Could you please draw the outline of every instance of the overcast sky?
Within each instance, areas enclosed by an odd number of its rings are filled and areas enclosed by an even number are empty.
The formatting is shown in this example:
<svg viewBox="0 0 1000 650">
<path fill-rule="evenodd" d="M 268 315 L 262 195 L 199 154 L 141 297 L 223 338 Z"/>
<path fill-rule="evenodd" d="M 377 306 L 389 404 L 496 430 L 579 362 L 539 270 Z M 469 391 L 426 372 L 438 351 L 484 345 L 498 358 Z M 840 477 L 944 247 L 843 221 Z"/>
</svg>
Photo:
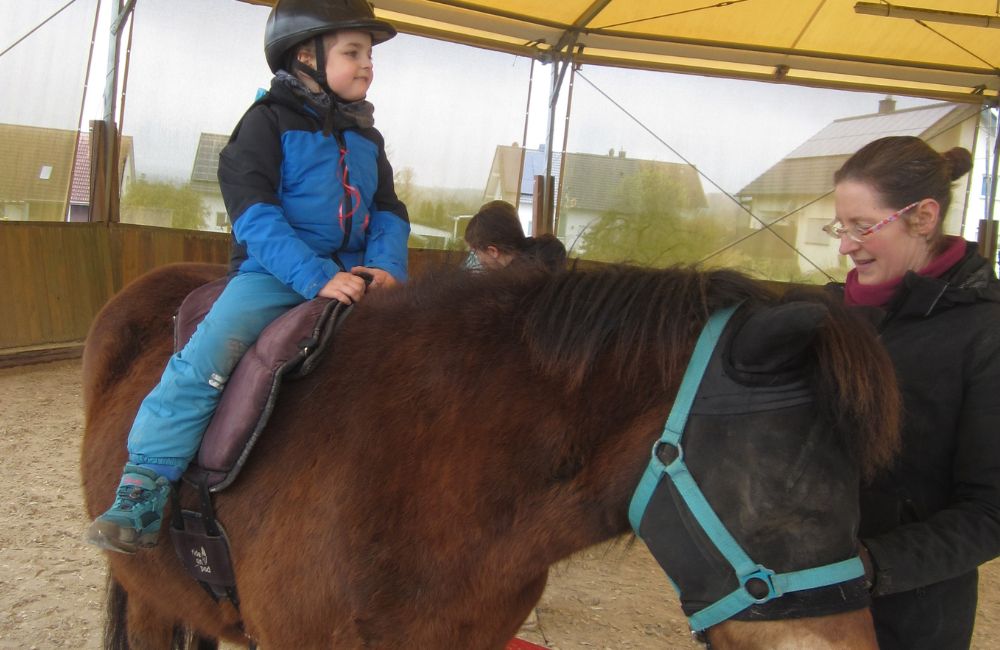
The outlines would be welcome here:
<svg viewBox="0 0 1000 650">
<path fill-rule="evenodd" d="M 231 0 L 137 0 L 123 133 L 134 137 L 136 172 L 153 179 L 187 180 L 200 132 L 229 133 L 260 87 L 267 86 L 270 76 L 262 54 L 263 28 L 269 9 Z M 422 38 L 403 35 L 375 48 L 375 81 L 369 96 L 376 107 L 376 124 L 385 136 L 394 168 L 412 167 L 416 183 L 427 186 L 483 188 L 496 145 L 522 142 L 531 60 Z M 834 119 L 875 112 L 879 95 L 587 66 L 581 74 L 727 191 L 735 192 Z M 0 122 L 73 129 L 80 111 L 81 90 L 97 0 L 79 0 L 0 58 Z M 606 154 L 610 149 L 626 151 L 628 157 L 675 161 L 679 158 L 578 76 L 575 84 L 567 150 Z M 0 0 L 0 52 L 66 4 L 67 0 Z M 545 140 L 551 66 L 535 64 L 527 145 L 535 148 Z M 84 119 L 101 117 L 110 17 L 101 16 Z M 564 88 L 557 116 L 561 128 L 568 89 Z M 927 102 L 910 98 L 897 98 L 900 108 Z M 557 149 L 562 147 L 561 129 L 555 139 Z"/>
</svg>

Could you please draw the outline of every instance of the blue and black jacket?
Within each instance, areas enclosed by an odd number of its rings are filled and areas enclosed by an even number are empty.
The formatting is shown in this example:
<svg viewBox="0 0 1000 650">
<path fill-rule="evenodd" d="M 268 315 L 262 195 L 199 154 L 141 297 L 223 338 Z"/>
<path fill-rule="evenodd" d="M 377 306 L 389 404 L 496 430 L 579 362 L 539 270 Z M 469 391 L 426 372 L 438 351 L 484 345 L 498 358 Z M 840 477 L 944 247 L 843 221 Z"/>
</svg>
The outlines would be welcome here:
<svg viewBox="0 0 1000 650">
<path fill-rule="evenodd" d="M 232 224 L 233 242 L 231 272 L 268 272 L 309 300 L 339 271 L 360 265 L 384 269 L 400 282 L 407 279 L 407 241 L 410 230 L 406 208 L 395 194 L 392 169 L 387 159 L 382 136 L 374 127 L 335 129 L 332 134 L 323 134 L 323 118 L 292 93 L 288 86 L 276 79 L 269 90 L 247 110 L 220 155 L 219 184 Z M 358 193 L 344 190 L 349 183 Z"/>
</svg>

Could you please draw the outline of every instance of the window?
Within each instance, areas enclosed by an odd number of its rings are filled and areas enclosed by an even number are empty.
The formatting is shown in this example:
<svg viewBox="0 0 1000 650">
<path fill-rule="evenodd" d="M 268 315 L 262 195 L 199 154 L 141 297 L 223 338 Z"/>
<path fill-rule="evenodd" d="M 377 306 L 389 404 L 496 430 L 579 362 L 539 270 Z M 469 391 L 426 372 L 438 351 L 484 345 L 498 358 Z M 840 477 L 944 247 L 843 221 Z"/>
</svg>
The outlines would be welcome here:
<svg viewBox="0 0 1000 650">
<path fill-rule="evenodd" d="M 832 240 L 822 229 L 830 220 L 819 218 L 808 218 L 806 221 L 804 240 L 806 244 L 822 245 L 827 246 Z"/>
</svg>

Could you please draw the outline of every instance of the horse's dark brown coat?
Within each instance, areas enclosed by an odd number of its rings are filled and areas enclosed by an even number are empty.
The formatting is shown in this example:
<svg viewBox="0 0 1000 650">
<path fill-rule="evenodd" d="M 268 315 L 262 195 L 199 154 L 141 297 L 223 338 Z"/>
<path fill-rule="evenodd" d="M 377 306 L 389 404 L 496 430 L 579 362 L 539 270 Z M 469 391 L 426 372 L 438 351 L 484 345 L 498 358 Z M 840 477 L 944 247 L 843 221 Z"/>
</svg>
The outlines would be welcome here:
<svg viewBox="0 0 1000 650">
<path fill-rule="evenodd" d="M 662 425 L 699 328 L 712 309 L 744 299 L 754 302 L 771 300 L 757 286 L 735 273 L 617 269 L 556 275 L 500 273 L 477 277 L 449 273 L 366 298 L 340 332 L 326 363 L 285 393 L 238 483 L 217 497 L 218 513 L 230 534 L 247 630 L 267 648 L 503 648 L 542 592 L 548 566 L 571 553 L 628 531 L 627 505 Z M 170 352 L 170 315 L 188 290 L 220 274 L 219 267 L 177 266 L 155 271 L 129 286 L 99 314 L 88 340 L 84 363 L 87 417 L 82 469 L 88 513 L 94 517 L 109 506 L 125 455 L 124 439 L 140 400 L 156 382 Z M 855 323 L 836 317 L 823 329 L 817 349 L 819 389 L 853 435 L 851 445 L 867 466 L 886 463 L 895 444 L 895 390 L 890 367 L 873 338 L 858 335 Z M 131 611 L 141 611 L 145 634 L 180 623 L 206 636 L 239 638 L 235 612 L 216 605 L 183 572 L 168 542 L 152 550 L 109 559 L 113 576 L 128 592 Z"/>
</svg>

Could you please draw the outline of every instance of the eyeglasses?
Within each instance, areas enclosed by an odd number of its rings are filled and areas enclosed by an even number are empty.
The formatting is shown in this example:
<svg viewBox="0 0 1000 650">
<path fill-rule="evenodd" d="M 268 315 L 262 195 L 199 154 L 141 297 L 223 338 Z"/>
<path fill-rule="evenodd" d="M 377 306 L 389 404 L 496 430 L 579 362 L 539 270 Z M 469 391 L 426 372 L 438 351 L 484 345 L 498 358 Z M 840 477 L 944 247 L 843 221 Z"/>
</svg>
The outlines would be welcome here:
<svg viewBox="0 0 1000 650">
<path fill-rule="evenodd" d="M 462 267 L 471 271 L 479 271 L 483 270 L 481 262 L 480 262 L 475 250 L 470 250 L 468 254 L 463 262 Z"/>
<path fill-rule="evenodd" d="M 850 227 L 846 227 L 839 221 L 835 220 L 823 227 L 823 231 L 832 238 L 839 240 L 845 235 L 854 242 L 863 243 L 867 237 L 877 232 L 889 224 L 899 219 L 902 215 L 920 204 L 920 201 L 916 201 L 893 213 L 884 219 L 871 226 L 865 226 L 855 225 Z"/>
</svg>

